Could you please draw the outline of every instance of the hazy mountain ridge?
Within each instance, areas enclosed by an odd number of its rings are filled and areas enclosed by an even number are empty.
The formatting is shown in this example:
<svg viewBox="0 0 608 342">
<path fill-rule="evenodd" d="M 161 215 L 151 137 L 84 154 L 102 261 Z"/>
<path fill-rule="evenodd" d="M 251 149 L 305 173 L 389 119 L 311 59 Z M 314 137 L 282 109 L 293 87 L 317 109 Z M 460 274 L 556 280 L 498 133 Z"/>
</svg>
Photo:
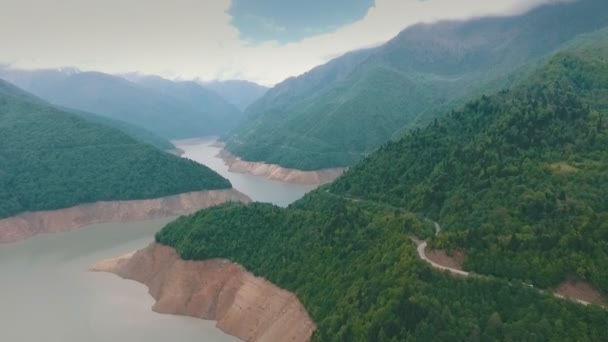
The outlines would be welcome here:
<svg viewBox="0 0 608 342">
<path fill-rule="evenodd" d="M 221 96 L 227 101 L 238 107 L 242 112 L 250 105 L 259 99 L 267 92 L 269 88 L 249 81 L 239 80 L 227 80 L 223 81 L 199 82 L 202 86 L 215 92 Z"/>
<path fill-rule="evenodd" d="M 129 77 L 129 80 L 146 88 L 177 100 L 194 111 L 197 111 L 207 120 L 206 125 L 212 128 L 213 132 L 208 129 L 204 130 L 199 136 L 210 135 L 217 135 L 225 133 L 234 127 L 241 121 L 243 114 L 236 106 L 230 103 L 220 95 L 195 81 L 173 81 L 157 76 L 141 76 Z"/>
<path fill-rule="evenodd" d="M 267 162 L 304 170 L 351 165 L 392 137 L 395 133 L 425 122 L 451 106 L 482 94 L 490 89 L 489 93 L 512 84 L 511 74 L 550 55 L 579 34 L 590 32 L 608 25 L 608 2 L 597 0 L 583 0 L 578 2 L 546 5 L 520 16 L 484 18 L 461 22 L 445 22 L 417 25 L 407 29 L 385 45 L 364 52 L 356 58 L 351 54 L 314 69 L 303 76 L 280 83 L 247 110 L 248 121 L 235 130 L 227 143 L 228 150 L 246 160 Z M 338 78 L 331 74 L 337 69 L 344 70 Z"/>
<path fill-rule="evenodd" d="M 241 112 L 218 95 L 192 82 L 174 82 L 158 78 L 147 87 L 120 77 L 97 72 L 82 72 L 70 69 L 30 71 L 0 68 L 0 76 L 10 81 L 45 100 L 57 105 L 97 114 L 102 116 L 140 126 L 153 133 L 168 139 L 187 138 L 223 134 L 233 127 L 241 116 Z"/>
</svg>

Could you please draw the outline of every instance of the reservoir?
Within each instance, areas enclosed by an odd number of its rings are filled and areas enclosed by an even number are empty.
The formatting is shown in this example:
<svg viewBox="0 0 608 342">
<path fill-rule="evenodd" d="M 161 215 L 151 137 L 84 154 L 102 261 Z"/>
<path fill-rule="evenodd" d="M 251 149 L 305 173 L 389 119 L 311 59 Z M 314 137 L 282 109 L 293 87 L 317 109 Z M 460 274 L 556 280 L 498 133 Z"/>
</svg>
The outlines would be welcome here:
<svg viewBox="0 0 608 342">
<path fill-rule="evenodd" d="M 183 157 L 194 160 L 207 166 L 224 177 L 230 180 L 234 188 L 245 194 L 255 201 L 272 203 L 281 206 L 285 206 L 300 198 L 305 194 L 315 188 L 315 186 L 286 183 L 278 181 L 270 180 L 264 177 L 249 174 L 228 172 L 228 167 L 221 159 L 216 157 L 222 148 L 215 146 L 216 138 L 203 138 L 190 140 L 176 141 L 173 142 L 178 148 L 184 151 Z"/>
<path fill-rule="evenodd" d="M 158 342 L 174 341 L 187 342 L 191 341 L 220 342 L 238 340 L 216 329 L 213 322 L 187 317 L 157 314 L 150 310 L 155 301 L 147 292 L 147 287 L 138 283 L 121 279 L 113 274 L 88 272 L 88 268 L 100 260 L 121 255 L 144 247 L 153 241 L 153 235 L 171 219 L 158 220 L 126 224 L 122 223 L 94 225 L 69 233 L 41 235 L 25 241 L 12 244 L 0 244 L 0 341 L 33 342 L 60 342 L 83 341 L 100 342 L 135 341 Z M 199 141 L 178 145 L 185 152 L 184 156 L 206 165 L 230 180 L 235 188 L 256 200 L 285 206 L 302 196 L 314 187 L 282 183 L 251 175 L 231 173 L 221 160 L 215 157 L 220 149 L 212 146 L 214 139 L 203 139 Z"/>
</svg>

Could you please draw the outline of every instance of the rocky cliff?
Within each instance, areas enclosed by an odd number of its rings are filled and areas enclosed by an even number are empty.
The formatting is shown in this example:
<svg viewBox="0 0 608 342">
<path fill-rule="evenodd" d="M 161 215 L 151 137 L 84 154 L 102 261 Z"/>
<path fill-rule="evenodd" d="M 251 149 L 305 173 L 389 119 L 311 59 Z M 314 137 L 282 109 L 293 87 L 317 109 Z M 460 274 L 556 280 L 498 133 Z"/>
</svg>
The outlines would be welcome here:
<svg viewBox="0 0 608 342">
<path fill-rule="evenodd" d="M 303 306 L 295 295 L 249 273 L 242 267 L 227 260 L 217 259 L 202 261 L 185 261 L 180 258 L 174 249 L 157 244 L 152 244 L 146 248 L 125 256 L 100 262 L 91 269 L 95 271 L 101 271 L 114 273 L 124 278 L 134 280 L 147 285 L 150 293 L 156 300 L 153 310 L 160 313 L 184 315 L 217 321 L 218 328 L 242 340 L 263 342 L 288 341 L 299 342 L 309 341 L 316 327 Z"/>
</svg>

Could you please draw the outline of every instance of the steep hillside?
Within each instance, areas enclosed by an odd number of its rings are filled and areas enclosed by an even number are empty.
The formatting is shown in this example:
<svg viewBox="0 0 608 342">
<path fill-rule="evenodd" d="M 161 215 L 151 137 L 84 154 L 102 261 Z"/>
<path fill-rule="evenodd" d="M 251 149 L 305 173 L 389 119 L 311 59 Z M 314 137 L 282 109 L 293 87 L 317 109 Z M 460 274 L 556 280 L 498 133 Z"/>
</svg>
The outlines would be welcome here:
<svg viewBox="0 0 608 342">
<path fill-rule="evenodd" d="M 209 169 L 194 162 L 178 158 L 135 140 L 119 130 L 91 122 L 51 106 L 0 79 L 0 190 L 0 219 L 22 212 L 64 208 L 79 204 L 100 201 L 146 199 L 202 190 L 231 188 L 228 181 Z"/>
<path fill-rule="evenodd" d="M 223 134 L 234 126 L 241 114 L 239 110 L 225 101 L 218 95 L 192 82 L 188 83 L 173 82 L 157 78 L 152 79 L 149 86 L 143 86 L 120 77 L 94 72 L 80 72 L 76 70 L 48 70 L 30 71 L 0 68 L 0 77 L 5 79 L 53 104 L 97 114 L 114 120 L 118 120 L 142 127 L 151 132 L 167 139 L 187 138 Z"/>
<path fill-rule="evenodd" d="M 263 96 L 268 90 L 268 88 L 249 81 L 235 80 L 229 80 L 227 81 L 214 81 L 201 83 L 204 87 L 215 92 L 232 104 L 236 106 L 241 110 L 245 110 L 250 105 Z"/>
<path fill-rule="evenodd" d="M 468 255 L 466 268 L 481 273 L 519 279 L 544 287 L 550 287 L 570 278 L 587 280 L 604 293 L 608 293 L 608 273 L 604 267 L 608 262 L 608 239 L 606 227 L 608 216 L 608 152 L 608 59 L 608 31 L 604 30 L 578 43 L 573 48 L 558 54 L 543 68 L 515 89 L 469 103 L 461 110 L 453 111 L 445 120 L 437 120 L 426 129 L 416 130 L 397 143 L 391 143 L 357 166 L 330 188 L 331 192 L 387 203 L 430 216 L 441 223 L 447 231 L 434 240 L 434 246 L 448 249 L 464 248 Z"/>
<path fill-rule="evenodd" d="M 573 277 L 589 281 L 606 293 L 607 265 L 608 173 L 608 95 L 608 30 L 584 39 L 556 56 L 511 90 L 477 100 L 422 129 L 415 129 L 397 142 L 388 143 L 333 184 L 316 190 L 285 210 L 264 204 L 222 206 L 174 221 L 156 235 L 157 242 L 175 248 L 183 259 L 203 260 L 225 257 L 298 296 L 317 326 L 315 341 L 394 341 L 535 340 L 544 341 L 601 340 L 608 323 L 608 312 L 601 308 L 572 303 L 550 297 L 551 286 Z M 487 276 L 459 278 L 437 272 L 419 259 L 411 237 L 426 238 L 433 235 L 433 227 L 425 218 L 437 219 L 447 230 L 431 242 L 438 247 L 466 249 L 469 268 Z M 521 283 L 532 281 L 536 288 Z"/>
<path fill-rule="evenodd" d="M 249 121 L 236 130 L 227 143 L 227 150 L 247 161 L 262 161 L 292 168 L 307 170 L 352 165 L 395 135 L 427 122 L 449 108 L 485 93 L 492 93 L 517 81 L 530 68 L 579 34 L 592 31 L 608 25 L 608 2 L 601 0 L 582 0 L 577 2 L 546 5 L 521 16 L 485 18 L 461 22 L 443 22 L 410 27 L 383 46 L 339 58 L 300 77 L 285 82 L 272 89 L 247 110 Z"/>
<path fill-rule="evenodd" d="M 103 116 L 98 115 L 71 109 L 69 108 L 59 108 L 65 111 L 79 116 L 88 121 L 115 128 L 140 141 L 146 143 L 164 151 L 170 151 L 176 148 L 170 141 L 143 128 L 123 121 L 111 119 Z"/>
<path fill-rule="evenodd" d="M 431 228 L 409 213 L 347 200 L 318 191 L 286 210 L 265 204 L 220 206 L 181 218 L 165 227 L 156 237 L 158 242 L 175 248 L 184 260 L 228 259 L 278 286 L 296 294 L 317 326 L 313 341 L 406 341 L 519 340 L 599 340 L 608 326 L 608 314 L 601 309 L 584 306 L 557 299 L 520 285 L 513 286 L 503 280 L 475 278 L 460 279 L 434 271 L 419 259 L 410 235 L 429 236 Z"/>
</svg>

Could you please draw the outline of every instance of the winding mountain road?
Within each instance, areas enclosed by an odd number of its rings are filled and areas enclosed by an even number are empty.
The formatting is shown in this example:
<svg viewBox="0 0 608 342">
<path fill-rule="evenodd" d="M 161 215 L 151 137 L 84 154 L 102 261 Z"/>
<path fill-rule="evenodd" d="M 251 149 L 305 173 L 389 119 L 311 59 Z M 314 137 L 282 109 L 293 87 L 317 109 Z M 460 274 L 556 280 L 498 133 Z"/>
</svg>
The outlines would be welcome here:
<svg viewBox="0 0 608 342">
<path fill-rule="evenodd" d="M 420 258 L 430 264 L 435 269 L 443 271 L 447 271 L 452 274 L 463 277 L 486 277 L 486 276 L 457 269 L 452 267 L 441 265 L 431 260 L 426 254 L 426 248 L 428 245 L 426 241 L 420 241 L 413 237 L 411 238 L 418 246 L 416 249 Z M 367 203 L 381 206 L 392 209 L 405 210 L 405 209 L 396 207 L 389 204 L 357 198 L 334 194 L 327 189 L 325 192 L 331 195 L 351 201 L 359 203 Z M 523 284 L 523 285 L 540 293 L 548 293 L 559 299 L 569 300 L 582 305 L 590 305 L 595 304 L 583 300 L 571 297 L 566 297 L 554 292 L 540 289 L 532 285 Z M 441 233 L 441 226 L 440 224 L 427 218 L 428 221 L 432 222 L 435 227 L 435 235 Z M 519 284 L 515 285 L 509 282 L 509 286 L 520 286 Z M 602 305 L 598 305 L 601 307 L 608 310 L 608 308 Z"/>
<path fill-rule="evenodd" d="M 435 269 L 448 272 L 454 275 L 466 277 L 472 276 L 475 277 L 486 277 L 482 275 L 468 272 L 436 263 L 429 259 L 426 253 L 427 242 L 418 240 L 413 237 L 411 238 L 417 245 L 417 252 L 420 258 L 430 264 Z M 559 299 L 569 300 L 586 306 L 594 304 L 583 300 L 571 297 L 566 297 L 551 291 L 543 290 L 535 287 L 532 285 L 524 284 L 522 285 L 544 294 L 548 293 Z M 404 209 L 383 203 L 334 194 L 327 190 L 326 191 L 328 194 L 355 202 L 362 203 L 367 203 L 381 206 L 393 209 L 404 210 Z M 435 226 L 435 235 L 438 235 L 442 229 L 439 223 L 429 220 Z M 520 284 L 513 284 L 509 281 L 509 286 L 520 286 Z M 599 306 L 607 310 L 608 308 L 601 305 Z"/>
<path fill-rule="evenodd" d="M 429 263 L 433 267 L 440 270 L 447 271 L 456 275 L 463 276 L 468 276 L 471 274 L 468 272 L 457 269 L 441 265 L 434 262 L 427 257 L 426 252 L 427 242 L 423 241 L 419 243 L 419 241 L 414 241 L 418 244 L 417 249 L 420 258 Z M 433 221 L 435 228 L 435 235 L 438 235 L 441 231 L 441 227 L 438 223 Z"/>
<path fill-rule="evenodd" d="M 423 241 L 413 240 L 418 244 L 417 249 L 418 254 L 420 258 L 430 264 L 434 268 L 439 269 L 437 270 L 447 271 L 455 275 L 468 277 L 469 276 L 484 277 L 481 275 L 475 274 L 457 269 L 442 265 L 436 263 L 429 259 L 426 253 L 427 242 Z M 548 293 L 552 294 L 556 298 L 573 301 L 586 306 L 594 304 L 580 299 L 570 297 L 566 297 L 557 293 L 539 289 L 531 285 L 523 284 L 526 286 L 537 291 L 538 292 L 543 294 Z M 441 227 L 436 221 L 432 221 L 435 227 L 435 235 L 438 235 L 441 231 Z M 509 283 L 510 286 L 514 286 L 510 281 Z M 606 308 L 600 305 L 601 307 Z"/>
</svg>

